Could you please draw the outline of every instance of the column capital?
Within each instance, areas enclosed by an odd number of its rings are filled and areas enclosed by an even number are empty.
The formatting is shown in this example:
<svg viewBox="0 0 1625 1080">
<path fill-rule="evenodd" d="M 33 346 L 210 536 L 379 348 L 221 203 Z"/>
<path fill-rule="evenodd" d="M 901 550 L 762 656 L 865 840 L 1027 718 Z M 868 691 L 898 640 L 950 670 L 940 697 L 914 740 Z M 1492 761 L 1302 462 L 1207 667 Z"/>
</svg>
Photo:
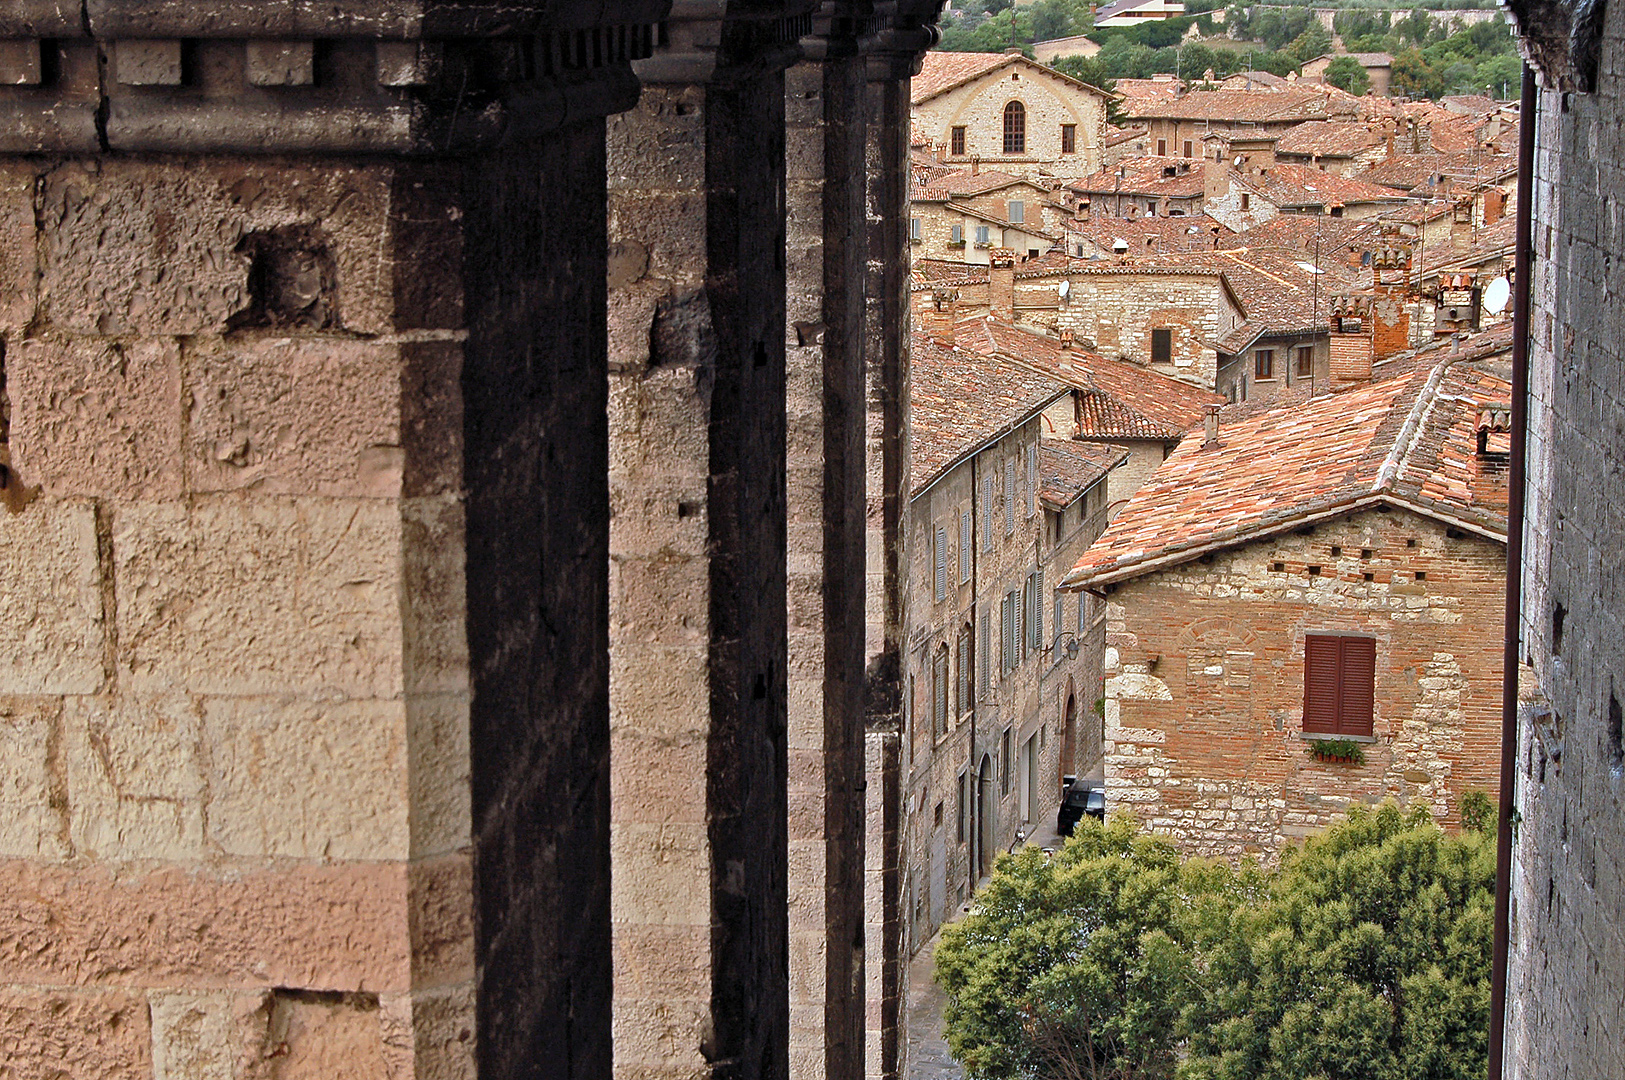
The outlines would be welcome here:
<svg viewBox="0 0 1625 1080">
<path fill-rule="evenodd" d="M 659 44 L 652 55 L 633 65 L 638 77 L 646 84 L 699 84 L 729 81 L 787 67 L 802 57 L 801 39 L 814 32 L 818 0 L 673 0 L 669 16 L 661 25 Z"/>
<path fill-rule="evenodd" d="M 943 5 L 942 0 L 888 0 L 874 4 L 875 11 L 870 32 L 864 43 L 864 52 L 869 57 L 870 81 L 902 80 L 911 77 L 918 72 L 923 54 L 937 43 L 941 36 L 936 26 Z"/>
<path fill-rule="evenodd" d="M 1526 58 L 1539 74 L 1543 86 L 1554 90 L 1588 92 L 1596 88 L 1606 7 L 1604 0 L 1506 0 L 1505 4 Z"/>
<path fill-rule="evenodd" d="M 0 152 L 353 153 L 436 156 L 476 152 L 624 110 L 637 100 L 631 63 L 650 54 L 671 0 L 603 0 L 590 4 L 535 0 L 344 0 L 319 6 L 300 0 L 89 0 L 71 7 L 54 0 L 11 0 L 0 12 Z"/>
</svg>

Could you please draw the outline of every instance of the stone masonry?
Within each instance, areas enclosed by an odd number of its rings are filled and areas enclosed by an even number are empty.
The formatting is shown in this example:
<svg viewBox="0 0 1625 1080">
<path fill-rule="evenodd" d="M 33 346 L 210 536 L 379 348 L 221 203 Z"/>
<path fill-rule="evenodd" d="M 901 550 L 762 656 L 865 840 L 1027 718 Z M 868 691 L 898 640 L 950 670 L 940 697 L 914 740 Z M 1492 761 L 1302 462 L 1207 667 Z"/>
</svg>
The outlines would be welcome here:
<svg viewBox="0 0 1625 1080">
<path fill-rule="evenodd" d="M 901 626 L 902 403 L 906 401 L 906 247 L 901 201 L 874 228 L 876 189 L 906 191 L 907 84 L 937 4 L 628 0 L 593 5 L 402 0 L 238 5 L 96 0 L 74 7 L 26 0 L 0 8 L 0 562 L 10 571 L 0 706 L 0 1060 L 7 1075 L 207 1080 L 627 1076 L 860 1076 L 870 1042 L 875 1072 L 896 1074 L 897 956 L 865 941 L 864 838 L 864 734 L 895 700 L 897 630 L 866 635 L 877 606 Z"/>
<path fill-rule="evenodd" d="M 1517 751 L 1505 1076 L 1519 1080 L 1557 1080 L 1625 1074 L 1625 758 L 1620 721 L 1625 694 L 1625 618 L 1619 570 L 1625 388 L 1620 376 L 1625 336 L 1625 169 L 1625 5 L 1585 8 L 1560 3 L 1513 3 L 1525 51 L 1540 71 L 1535 160 L 1531 173 L 1534 225 L 1530 361 L 1528 505 L 1520 650 L 1535 674 L 1523 687 Z"/>
</svg>

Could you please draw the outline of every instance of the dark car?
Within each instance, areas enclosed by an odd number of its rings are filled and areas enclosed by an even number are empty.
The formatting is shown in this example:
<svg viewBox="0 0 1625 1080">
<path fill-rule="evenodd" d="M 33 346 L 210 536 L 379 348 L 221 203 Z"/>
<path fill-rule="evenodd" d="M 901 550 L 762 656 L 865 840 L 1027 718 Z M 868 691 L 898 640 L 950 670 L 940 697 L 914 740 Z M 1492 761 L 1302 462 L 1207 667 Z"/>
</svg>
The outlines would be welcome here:
<svg viewBox="0 0 1625 1080">
<path fill-rule="evenodd" d="M 1057 818 L 1057 831 L 1062 836 L 1072 836 L 1076 823 L 1086 814 L 1101 820 L 1105 817 L 1105 789 L 1100 783 L 1074 779 L 1064 790 Z"/>
</svg>

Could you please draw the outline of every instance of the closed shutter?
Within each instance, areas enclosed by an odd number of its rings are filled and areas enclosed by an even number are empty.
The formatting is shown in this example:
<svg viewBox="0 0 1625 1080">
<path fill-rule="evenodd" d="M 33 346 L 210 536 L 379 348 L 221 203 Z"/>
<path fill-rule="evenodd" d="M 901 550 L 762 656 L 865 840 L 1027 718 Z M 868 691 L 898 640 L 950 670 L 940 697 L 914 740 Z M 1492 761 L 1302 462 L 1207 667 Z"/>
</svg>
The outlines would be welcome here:
<svg viewBox="0 0 1625 1080">
<path fill-rule="evenodd" d="M 1025 488 L 1025 509 L 1026 517 L 1030 519 L 1035 513 L 1035 499 L 1037 483 L 1038 446 L 1034 445 L 1029 448 L 1027 463 L 1027 480 Z"/>
<path fill-rule="evenodd" d="M 1016 466 L 1013 458 L 1006 461 L 1005 476 L 1004 506 L 1005 526 L 1007 535 L 1012 534 L 1014 530 L 1014 510 L 1016 490 Z"/>
<path fill-rule="evenodd" d="M 1064 622 L 1064 601 L 1063 594 L 1058 591 L 1054 594 L 1053 611 L 1053 632 L 1058 645 Z"/>
<path fill-rule="evenodd" d="M 994 477 L 990 474 L 983 477 L 982 531 L 984 552 L 991 552 L 993 548 L 993 489 Z"/>
<path fill-rule="evenodd" d="M 1339 638 L 1310 635 L 1305 637 L 1305 664 L 1304 669 L 1305 699 L 1303 721 L 1303 731 L 1336 735 L 1338 729 L 1337 691 L 1340 656 Z"/>
<path fill-rule="evenodd" d="M 1019 595 L 1012 593 L 1012 604 L 1014 608 L 1014 628 L 1013 632 L 1015 643 L 1015 664 L 1019 665 L 1025 659 L 1026 641 L 1024 630 L 1030 621 L 1026 617 L 1026 609 L 1029 601 L 1027 587 L 1024 586 Z"/>
<path fill-rule="evenodd" d="M 947 557 L 946 530 L 938 526 L 936 530 L 935 575 L 935 599 L 940 602 L 945 598 L 947 589 Z"/>
<path fill-rule="evenodd" d="M 972 529 L 972 516 L 969 510 L 961 512 L 960 525 L 959 566 L 961 584 L 968 583 L 971 577 Z"/>
<path fill-rule="evenodd" d="M 1035 652 L 1043 648 L 1044 641 L 1043 637 L 1042 598 L 1044 591 L 1044 583 L 1043 572 L 1040 567 L 1035 574 L 1035 586 L 1033 590 L 1032 647 Z"/>
<path fill-rule="evenodd" d="M 1342 655 L 1338 718 L 1338 732 L 1344 735 L 1371 735 L 1373 730 L 1375 654 L 1375 639 L 1349 637 L 1341 639 Z"/>
<path fill-rule="evenodd" d="M 947 730 L 948 658 L 946 645 L 937 651 L 934 667 L 933 690 L 933 702 L 934 728 L 935 735 L 939 738 L 945 735 Z"/>
<path fill-rule="evenodd" d="M 1012 630 L 1014 622 L 1013 605 L 1013 594 L 1007 592 L 1001 604 L 1001 672 L 1008 672 L 1013 666 L 1013 635 Z"/>
<path fill-rule="evenodd" d="M 991 687 L 991 660 L 992 660 L 990 620 L 985 610 L 980 616 L 979 656 L 980 686 L 982 695 L 987 695 Z"/>
</svg>

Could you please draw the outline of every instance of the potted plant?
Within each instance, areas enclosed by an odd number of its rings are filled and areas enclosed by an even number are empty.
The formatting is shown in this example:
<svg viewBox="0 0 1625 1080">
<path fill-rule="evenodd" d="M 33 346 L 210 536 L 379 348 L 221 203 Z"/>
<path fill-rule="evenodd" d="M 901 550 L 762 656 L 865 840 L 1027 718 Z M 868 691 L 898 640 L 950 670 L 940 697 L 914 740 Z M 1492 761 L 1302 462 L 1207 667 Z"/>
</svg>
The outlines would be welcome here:
<svg viewBox="0 0 1625 1080">
<path fill-rule="evenodd" d="M 1323 762 L 1349 762 L 1357 764 L 1364 764 L 1366 759 L 1362 746 L 1357 742 L 1345 739 L 1310 739 L 1309 745 L 1315 760 Z"/>
</svg>

